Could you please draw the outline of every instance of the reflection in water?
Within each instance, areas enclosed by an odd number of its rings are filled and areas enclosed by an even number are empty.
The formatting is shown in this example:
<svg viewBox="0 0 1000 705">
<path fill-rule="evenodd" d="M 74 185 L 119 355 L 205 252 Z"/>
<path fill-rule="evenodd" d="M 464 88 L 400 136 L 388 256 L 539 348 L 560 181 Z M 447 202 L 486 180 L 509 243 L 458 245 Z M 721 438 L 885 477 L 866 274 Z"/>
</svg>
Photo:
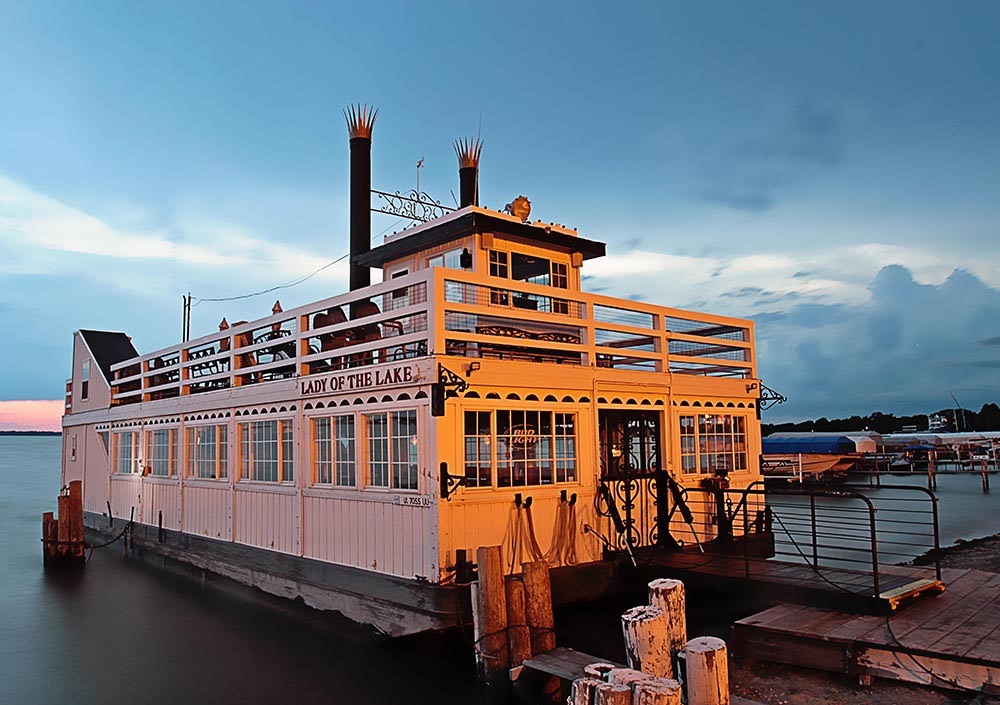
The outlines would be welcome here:
<svg viewBox="0 0 1000 705">
<path fill-rule="evenodd" d="M 270 609 L 122 560 L 119 546 L 96 551 L 83 573 L 44 573 L 41 565 L 40 515 L 53 508 L 59 485 L 59 437 L 23 438 L 0 437 L 0 566 L 0 636 L 0 703 L 62 704 L 67 703 L 334 703 L 342 705 L 378 702 L 469 703 L 475 699 L 475 677 L 471 651 L 458 635 L 421 637 L 393 642 L 376 642 L 294 620 Z"/>
</svg>

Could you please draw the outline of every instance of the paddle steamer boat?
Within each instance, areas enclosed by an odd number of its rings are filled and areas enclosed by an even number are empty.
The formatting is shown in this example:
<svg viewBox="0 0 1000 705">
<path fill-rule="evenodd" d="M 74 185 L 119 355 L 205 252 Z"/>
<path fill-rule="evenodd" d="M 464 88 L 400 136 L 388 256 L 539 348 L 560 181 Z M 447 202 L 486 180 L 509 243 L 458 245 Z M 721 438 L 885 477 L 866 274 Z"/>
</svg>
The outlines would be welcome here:
<svg viewBox="0 0 1000 705">
<path fill-rule="evenodd" d="M 706 542 L 717 533 L 709 512 L 688 523 L 675 510 L 678 493 L 724 475 L 736 489 L 760 480 L 759 394 L 752 321 L 585 293 L 580 286 L 583 263 L 605 254 L 605 245 L 562 225 L 529 220 L 527 199 L 518 198 L 503 212 L 478 206 L 479 141 L 457 142 L 461 197 L 453 211 L 416 192 L 404 197 L 371 190 L 371 111 L 350 110 L 350 291 L 154 351 L 140 354 L 125 333 L 81 330 L 74 335 L 71 379 L 66 381 L 62 481 L 82 480 L 86 529 L 91 540 L 127 532 L 131 554 L 335 612 L 392 636 L 453 627 L 469 597 L 458 587 L 474 573 L 467 559 L 479 546 L 502 545 L 505 564 L 514 571 L 522 560 L 544 557 L 551 565 L 556 600 L 591 597 L 610 586 L 609 565 L 626 550 Z M 372 195 L 407 211 L 419 223 L 371 247 Z M 382 269 L 381 283 L 370 284 L 371 268 Z"/>
</svg>

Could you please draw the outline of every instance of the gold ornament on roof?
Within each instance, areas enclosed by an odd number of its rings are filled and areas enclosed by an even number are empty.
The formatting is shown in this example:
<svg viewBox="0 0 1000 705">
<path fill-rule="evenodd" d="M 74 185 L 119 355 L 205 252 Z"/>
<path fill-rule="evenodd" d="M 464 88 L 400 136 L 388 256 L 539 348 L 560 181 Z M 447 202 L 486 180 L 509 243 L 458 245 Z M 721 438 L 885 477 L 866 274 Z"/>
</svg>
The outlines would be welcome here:
<svg viewBox="0 0 1000 705">
<path fill-rule="evenodd" d="M 531 202 L 524 195 L 520 195 L 504 207 L 504 212 L 512 215 L 523 222 L 527 222 L 531 211 Z"/>
</svg>

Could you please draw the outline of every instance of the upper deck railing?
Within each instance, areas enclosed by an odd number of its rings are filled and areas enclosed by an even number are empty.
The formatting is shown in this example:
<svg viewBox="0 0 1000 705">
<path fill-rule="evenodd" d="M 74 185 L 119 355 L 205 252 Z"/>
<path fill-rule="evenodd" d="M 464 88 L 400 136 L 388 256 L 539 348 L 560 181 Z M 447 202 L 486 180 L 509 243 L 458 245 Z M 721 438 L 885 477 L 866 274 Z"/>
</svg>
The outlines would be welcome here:
<svg viewBox="0 0 1000 705">
<path fill-rule="evenodd" d="M 119 405 L 181 396 L 439 354 L 710 376 L 756 377 L 752 321 L 692 312 L 535 284 L 486 277 L 459 270 L 436 268 L 419 272 L 249 322 L 240 322 L 227 329 L 113 365 L 112 405 Z"/>
</svg>

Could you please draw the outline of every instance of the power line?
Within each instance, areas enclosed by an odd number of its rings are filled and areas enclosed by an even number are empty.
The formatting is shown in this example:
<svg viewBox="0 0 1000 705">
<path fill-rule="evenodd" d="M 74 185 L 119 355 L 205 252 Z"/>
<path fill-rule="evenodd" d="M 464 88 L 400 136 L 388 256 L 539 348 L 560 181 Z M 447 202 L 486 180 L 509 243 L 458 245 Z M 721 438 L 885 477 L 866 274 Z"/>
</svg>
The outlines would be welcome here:
<svg viewBox="0 0 1000 705">
<path fill-rule="evenodd" d="M 245 299 L 274 292 L 275 291 L 295 286 L 304 282 L 310 279 L 323 271 L 345 259 L 350 255 L 348 253 L 328 263 L 309 274 L 287 283 L 279 285 L 263 290 L 246 294 L 228 297 L 216 297 L 212 298 L 204 297 L 193 297 L 197 300 L 194 306 L 196 306 L 203 302 L 221 302 Z"/>
</svg>

